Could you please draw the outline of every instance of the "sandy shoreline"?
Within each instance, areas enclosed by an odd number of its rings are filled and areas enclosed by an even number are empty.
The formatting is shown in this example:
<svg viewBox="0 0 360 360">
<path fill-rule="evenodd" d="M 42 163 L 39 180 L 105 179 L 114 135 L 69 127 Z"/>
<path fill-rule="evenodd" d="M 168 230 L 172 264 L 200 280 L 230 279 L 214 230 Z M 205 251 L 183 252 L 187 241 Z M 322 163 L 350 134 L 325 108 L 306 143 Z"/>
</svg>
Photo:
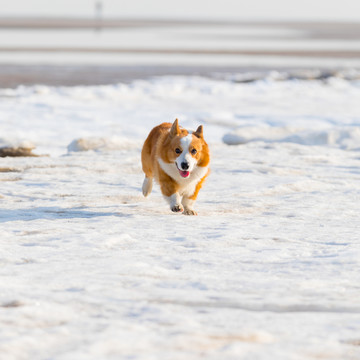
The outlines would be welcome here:
<svg viewBox="0 0 360 360">
<path fill-rule="evenodd" d="M 0 88 L 13 87 L 21 85 L 28 85 L 41 84 L 53 86 L 99 85 L 122 83 L 129 83 L 136 79 L 143 79 L 155 76 L 170 75 L 196 75 L 209 77 L 216 73 L 236 73 L 256 70 L 255 68 L 241 67 L 231 67 L 177 66 L 92 66 L 87 66 L 41 65 L 14 65 L 6 64 L 0 66 Z M 263 71 L 268 71 L 271 69 L 260 69 Z"/>
<path fill-rule="evenodd" d="M 148 49 L 136 48 L 119 48 L 77 47 L 0 47 L 0 52 L 12 52 L 16 53 L 20 52 L 33 53 L 42 53 L 46 52 L 51 53 L 87 53 L 122 54 L 126 53 L 133 54 L 174 54 L 197 55 L 230 55 L 263 56 L 278 56 L 301 57 L 311 57 L 350 58 L 360 59 L 360 50 L 344 50 L 340 51 L 336 50 L 247 50 L 225 50 L 203 49 L 192 49 L 184 48 L 172 49 L 152 48 Z"/>
<path fill-rule="evenodd" d="M 0 88 L 12 88 L 22 85 L 33 85 L 37 84 L 53 86 L 101 85 L 115 84 L 120 83 L 130 83 L 137 79 L 147 79 L 153 77 L 170 75 L 171 76 L 199 76 L 220 79 L 230 78 L 234 81 L 239 82 L 251 82 L 268 76 L 275 68 L 269 67 L 250 67 L 246 66 L 232 67 L 225 66 L 221 67 L 216 66 L 212 67 L 198 66 L 89 66 L 39 65 L 8 65 L 0 65 Z M 350 80 L 359 79 L 360 72 L 351 72 L 348 74 L 341 69 L 319 69 L 282 67 L 279 71 L 278 79 L 293 78 L 306 80 L 313 79 L 326 79 L 333 76 L 343 78 L 349 78 Z"/>
</svg>

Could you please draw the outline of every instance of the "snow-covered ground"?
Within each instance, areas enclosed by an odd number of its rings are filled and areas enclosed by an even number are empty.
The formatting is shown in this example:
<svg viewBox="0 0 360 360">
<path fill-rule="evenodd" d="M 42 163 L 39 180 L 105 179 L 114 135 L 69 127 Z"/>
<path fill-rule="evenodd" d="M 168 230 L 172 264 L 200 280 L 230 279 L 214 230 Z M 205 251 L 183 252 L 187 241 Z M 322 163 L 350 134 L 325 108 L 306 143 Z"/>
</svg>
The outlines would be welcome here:
<svg viewBox="0 0 360 360">
<path fill-rule="evenodd" d="M 0 159 L 0 270 L 0 355 L 5 360 L 40 359 L 72 360 L 91 359 L 277 359 L 360 359 L 360 225 L 360 82 L 339 77 L 325 80 L 276 80 L 282 77 L 272 75 L 254 82 L 238 83 L 235 76 L 222 80 L 193 77 L 161 77 L 116 85 L 72 88 L 37 86 L 0 90 L 0 145 L 33 144 L 41 157 Z M 198 217 L 188 217 L 170 212 L 157 187 L 149 199 L 142 198 L 141 187 L 143 176 L 140 164 L 141 145 L 150 129 L 161 122 L 173 121 L 177 116 L 184 127 L 194 128 L 201 123 L 212 152 L 212 172 L 200 194 L 197 204 Z"/>
</svg>

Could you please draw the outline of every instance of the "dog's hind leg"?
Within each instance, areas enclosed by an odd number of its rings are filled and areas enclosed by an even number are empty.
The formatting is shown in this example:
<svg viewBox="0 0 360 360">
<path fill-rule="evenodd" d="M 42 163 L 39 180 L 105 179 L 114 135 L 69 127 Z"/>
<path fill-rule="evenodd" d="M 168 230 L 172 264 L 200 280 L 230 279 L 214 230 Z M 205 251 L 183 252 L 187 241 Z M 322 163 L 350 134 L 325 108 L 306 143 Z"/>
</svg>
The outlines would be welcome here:
<svg viewBox="0 0 360 360">
<path fill-rule="evenodd" d="M 143 171 L 145 174 L 145 178 L 143 182 L 142 189 L 143 195 L 146 197 L 151 193 L 153 184 L 153 168 L 152 164 L 151 153 L 149 149 L 149 142 L 147 139 L 142 150 L 141 158 L 142 162 L 142 167 Z"/>
<path fill-rule="evenodd" d="M 145 178 L 142 187 L 142 191 L 144 196 L 146 197 L 151 193 L 153 184 L 153 179 L 154 178 L 145 176 Z"/>
</svg>

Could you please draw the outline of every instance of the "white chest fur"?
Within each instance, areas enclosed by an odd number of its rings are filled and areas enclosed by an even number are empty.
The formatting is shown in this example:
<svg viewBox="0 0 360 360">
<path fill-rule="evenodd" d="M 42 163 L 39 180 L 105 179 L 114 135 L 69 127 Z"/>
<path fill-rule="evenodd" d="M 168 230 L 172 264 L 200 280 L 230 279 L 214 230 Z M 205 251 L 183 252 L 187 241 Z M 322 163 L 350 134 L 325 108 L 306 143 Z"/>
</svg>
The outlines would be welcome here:
<svg viewBox="0 0 360 360">
<path fill-rule="evenodd" d="M 163 171 L 173 179 L 180 185 L 179 193 L 183 196 L 190 196 L 194 194 L 196 186 L 201 179 L 207 174 L 208 170 L 208 166 L 204 167 L 195 166 L 195 167 L 188 178 L 184 178 L 180 175 L 175 163 L 165 163 L 161 158 L 157 158 L 158 162 Z"/>
</svg>

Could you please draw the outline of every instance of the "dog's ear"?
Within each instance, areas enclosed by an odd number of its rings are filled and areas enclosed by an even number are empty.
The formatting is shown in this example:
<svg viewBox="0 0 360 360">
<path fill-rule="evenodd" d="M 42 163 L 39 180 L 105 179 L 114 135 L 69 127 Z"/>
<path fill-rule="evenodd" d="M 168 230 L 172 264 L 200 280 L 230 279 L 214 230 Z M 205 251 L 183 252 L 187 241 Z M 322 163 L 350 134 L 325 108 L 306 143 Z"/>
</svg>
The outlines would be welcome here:
<svg viewBox="0 0 360 360">
<path fill-rule="evenodd" d="M 172 125 L 170 132 L 170 133 L 171 136 L 175 136 L 180 134 L 180 129 L 178 123 L 178 119 L 176 119 Z"/>
<path fill-rule="evenodd" d="M 197 137 L 199 138 L 203 138 L 203 127 L 201 124 L 193 134 Z"/>
</svg>

